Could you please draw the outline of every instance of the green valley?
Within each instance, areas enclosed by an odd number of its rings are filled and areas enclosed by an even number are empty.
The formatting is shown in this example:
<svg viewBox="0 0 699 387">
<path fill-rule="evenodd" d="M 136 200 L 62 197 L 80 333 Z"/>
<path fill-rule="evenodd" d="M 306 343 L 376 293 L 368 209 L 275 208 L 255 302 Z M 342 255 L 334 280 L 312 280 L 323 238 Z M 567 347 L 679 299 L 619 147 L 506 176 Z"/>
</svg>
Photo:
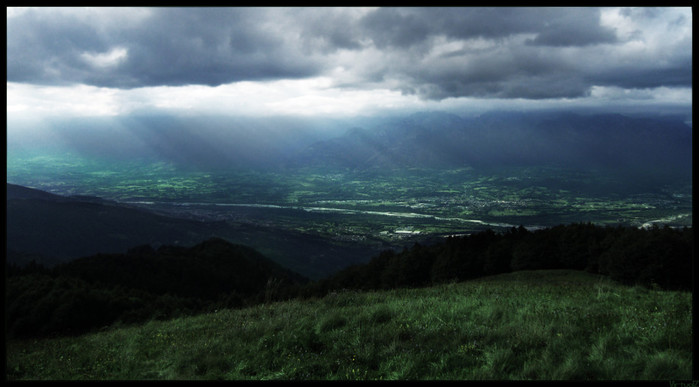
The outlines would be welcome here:
<svg viewBox="0 0 699 387">
<path fill-rule="evenodd" d="M 355 239 L 376 238 L 389 242 L 402 237 L 396 230 L 410 229 L 423 235 L 470 232 L 487 228 L 501 229 L 519 225 L 545 227 L 573 222 L 638 226 L 651 222 L 681 226 L 691 226 L 691 184 L 635 185 L 608 171 L 584 171 L 547 167 L 513 167 L 493 169 L 458 168 L 446 169 L 356 170 L 307 167 L 283 170 L 185 170 L 165 163 L 121 162 L 101 162 L 68 155 L 36 158 L 27 157 L 8 160 L 8 181 L 64 195 L 76 194 L 97 196 L 173 215 L 202 219 L 235 221 L 280 226 L 284 228 L 330 236 L 347 236 Z"/>
<path fill-rule="evenodd" d="M 693 378 L 693 300 L 695 257 L 693 222 L 692 8 L 686 7 L 75 7 L 7 7 L 7 55 L 5 315 L 6 380 L 537 380 L 656 380 L 687 387 Z"/>
</svg>

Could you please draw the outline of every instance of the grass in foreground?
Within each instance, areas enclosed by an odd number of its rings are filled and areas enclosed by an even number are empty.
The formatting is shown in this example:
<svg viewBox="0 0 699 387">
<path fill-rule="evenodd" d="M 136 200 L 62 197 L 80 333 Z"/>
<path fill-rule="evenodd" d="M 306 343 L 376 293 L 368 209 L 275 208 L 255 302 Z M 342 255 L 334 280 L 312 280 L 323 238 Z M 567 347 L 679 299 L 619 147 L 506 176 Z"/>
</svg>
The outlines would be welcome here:
<svg viewBox="0 0 699 387">
<path fill-rule="evenodd" d="M 240 310 L 221 310 L 215 313 L 163 322 L 154 321 L 138 327 L 124 327 L 79 337 L 7 342 L 7 378 L 12 379 L 309 379 L 337 380 L 354 379 L 617 379 L 679 380 L 692 378 L 692 318 L 690 293 L 649 290 L 638 287 L 625 287 L 586 273 L 560 270 L 517 272 L 468 282 L 424 288 L 361 293 L 347 292 L 329 295 L 323 299 L 283 302 Z"/>
</svg>

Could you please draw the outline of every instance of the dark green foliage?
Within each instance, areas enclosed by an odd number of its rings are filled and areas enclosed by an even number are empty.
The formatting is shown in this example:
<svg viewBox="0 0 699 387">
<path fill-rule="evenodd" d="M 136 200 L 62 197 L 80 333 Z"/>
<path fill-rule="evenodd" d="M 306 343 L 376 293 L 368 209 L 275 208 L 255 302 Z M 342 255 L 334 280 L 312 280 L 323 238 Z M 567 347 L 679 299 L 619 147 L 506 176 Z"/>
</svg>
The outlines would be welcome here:
<svg viewBox="0 0 699 387">
<path fill-rule="evenodd" d="M 577 270 L 584 270 L 588 268 L 596 270 L 594 263 L 599 255 L 598 249 L 599 244 L 604 236 L 604 230 L 589 223 L 585 224 L 584 223 L 567 225 L 562 231 L 559 238 L 560 262 L 562 266 Z"/>
<path fill-rule="evenodd" d="M 279 278 L 281 284 L 290 284 L 304 279 L 280 267 L 248 247 L 231 244 L 221 239 L 214 238 L 190 248 L 167 246 L 161 247 L 156 252 L 152 250 L 131 250 L 126 254 L 102 255 L 74 260 L 54 268 L 58 275 L 81 278 L 92 283 L 101 283 L 112 286 L 119 285 L 142 290 L 155 294 L 168 294 L 184 297 L 192 297 L 207 300 L 215 300 L 222 294 L 227 294 L 234 291 L 248 297 L 258 294 L 267 284 L 270 277 Z"/>
<path fill-rule="evenodd" d="M 124 323 L 134 323 L 161 316 L 174 317 L 173 308 L 183 312 L 196 309 L 197 305 L 180 299 L 174 300 L 122 287 L 107 288 L 94 286 L 78 278 L 64 277 L 54 277 L 44 274 L 31 274 L 8 278 L 6 301 L 7 336 L 38 336 L 59 334 L 79 334 L 89 330 L 109 325 L 117 321 Z M 170 310 L 165 310 L 162 305 L 167 305 Z"/>
<path fill-rule="evenodd" d="M 537 233 L 516 245 L 513 249 L 512 256 L 512 260 L 510 264 L 512 271 L 544 269 L 552 269 L 557 268 L 559 261 L 557 247 L 552 240 L 548 239 L 549 235 Z"/>
<path fill-rule="evenodd" d="M 346 269 L 306 290 L 303 294 L 320 296 L 333 289 L 385 289 L 401 287 L 416 287 L 471 279 L 487 275 L 523 270 L 560 269 L 585 270 L 592 273 L 604 274 L 623 283 L 682 290 L 691 289 L 691 266 L 693 235 L 692 228 L 674 229 L 668 227 L 645 229 L 596 226 L 590 223 L 578 223 L 530 232 L 523 227 L 513 228 L 504 233 L 497 234 L 490 230 L 462 237 L 449 237 L 443 242 L 428 246 L 417 244 L 399 253 L 385 251 L 365 265 L 356 265 Z"/>
<path fill-rule="evenodd" d="M 48 274 L 49 270 L 43 265 L 35 260 L 31 260 L 30 262 L 23 266 L 21 266 L 15 262 L 7 261 L 5 266 L 6 270 L 5 272 L 8 277 L 23 275 L 28 274 L 35 274 L 39 273 L 44 274 Z"/>
<path fill-rule="evenodd" d="M 416 243 L 413 248 L 406 252 L 397 262 L 397 270 L 393 278 L 395 287 L 420 286 L 424 286 L 429 284 L 429 273 L 435 256 L 427 249 Z"/>
<path fill-rule="evenodd" d="M 386 289 L 391 288 L 387 282 L 383 281 L 382 274 L 385 270 L 387 265 L 394 259 L 396 254 L 393 250 L 386 250 L 366 264 L 368 269 L 364 271 L 365 277 L 364 276 L 365 289 L 379 289 L 383 288 Z"/>
<path fill-rule="evenodd" d="M 248 247 L 232 244 L 220 239 L 211 239 L 190 248 L 165 246 L 156 251 L 148 246 L 133 248 L 126 254 L 100 255 L 78 259 L 49 270 L 37 264 L 19 268 L 14 265 L 7 265 L 8 279 L 6 306 L 8 334 L 12 336 L 27 336 L 61 334 L 76 334 L 110 325 L 115 322 L 135 323 L 153 319 L 166 319 L 219 308 L 232 308 L 295 297 L 304 278 L 282 268 Z"/>
<path fill-rule="evenodd" d="M 600 273 L 608 275 L 612 278 L 626 284 L 638 284 L 646 286 L 656 285 L 668 289 L 690 289 L 692 271 L 691 262 L 693 239 L 692 229 L 674 230 L 668 227 L 660 228 L 655 227 L 649 230 L 628 229 L 616 230 L 614 240 L 608 241 L 609 247 L 600 257 L 599 269 Z"/>
<path fill-rule="evenodd" d="M 568 226 L 557 226 L 549 229 L 539 230 L 533 233 L 522 240 L 516 245 L 513 251 L 513 258 L 511 265 L 513 270 L 540 269 L 574 268 L 581 270 L 586 266 L 578 264 L 565 255 L 571 252 L 567 247 L 567 233 L 577 235 L 579 225 L 575 224 Z"/>
<path fill-rule="evenodd" d="M 509 266 L 512 259 L 512 243 L 504 238 L 491 244 L 486 251 L 484 264 L 483 268 L 484 274 L 489 275 L 504 273 L 509 271 Z"/>
<path fill-rule="evenodd" d="M 336 304 L 350 299 L 342 290 L 351 289 L 370 290 L 429 286 L 440 283 L 457 282 L 512 270 L 571 269 L 606 275 L 621 283 L 682 290 L 691 289 L 692 229 L 600 227 L 589 224 L 574 224 L 529 232 L 521 226 L 500 234 L 486 231 L 429 245 L 415 244 L 399 253 L 386 250 L 366 264 L 351 266 L 326 279 L 311 283 L 269 261 L 249 247 L 231 244 L 219 239 L 212 239 L 190 248 L 163 246 L 156 251 L 147 246 L 132 248 L 127 254 L 101 255 L 79 259 L 48 270 L 37 263 L 21 268 L 11 264 L 6 265 L 8 277 L 6 300 L 7 331 L 10 336 L 23 336 L 78 333 L 119 322 L 128 324 L 154 319 L 163 319 L 226 308 L 235 308 L 299 297 L 321 297 L 333 291 L 341 292 L 327 301 Z M 371 316 L 378 321 L 388 321 L 393 318 L 389 312 Z M 321 329 L 331 329 L 341 322 L 328 320 L 321 322 Z"/>
</svg>

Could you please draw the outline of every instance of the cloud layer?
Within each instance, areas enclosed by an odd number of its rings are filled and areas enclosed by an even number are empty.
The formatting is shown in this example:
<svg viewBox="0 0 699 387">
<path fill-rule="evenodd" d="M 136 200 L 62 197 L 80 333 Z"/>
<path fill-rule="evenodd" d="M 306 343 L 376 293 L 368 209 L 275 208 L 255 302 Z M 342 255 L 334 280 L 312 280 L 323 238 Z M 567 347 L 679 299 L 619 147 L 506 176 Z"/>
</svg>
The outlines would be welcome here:
<svg viewBox="0 0 699 387">
<path fill-rule="evenodd" d="M 59 9 L 27 9 L 7 11 L 7 82 L 58 86 L 80 84 L 104 88 L 123 89 L 164 86 L 204 85 L 213 87 L 244 81 L 275 81 L 319 78 L 332 79 L 330 87 L 351 90 L 387 89 L 431 101 L 462 97 L 510 99 L 580 98 L 590 96 L 594 88 L 623 89 L 691 88 L 692 18 L 691 8 L 629 9 L 605 8 L 248 8 L 110 8 L 82 9 L 63 8 Z"/>
</svg>

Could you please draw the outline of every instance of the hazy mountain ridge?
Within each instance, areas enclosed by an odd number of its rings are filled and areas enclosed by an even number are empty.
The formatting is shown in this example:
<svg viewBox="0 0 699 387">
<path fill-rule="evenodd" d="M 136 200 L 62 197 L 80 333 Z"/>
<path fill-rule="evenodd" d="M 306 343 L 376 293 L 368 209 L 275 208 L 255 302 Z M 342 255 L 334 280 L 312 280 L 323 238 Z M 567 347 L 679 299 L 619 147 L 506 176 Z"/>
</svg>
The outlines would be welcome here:
<svg viewBox="0 0 699 387">
<path fill-rule="evenodd" d="M 167 216 L 139 208 L 98 198 L 77 196 L 68 197 L 7 183 L 7 217 L 6 222 L 7 262 L 24 265 L 34 261 L 49 267 L 78 258 L 101 253 L 123 253 L 134 246 L 147 244 L 156 248 L 162 245 L 173 245 L 188 246 L 212 237 L 224 237 L 231 242 L 244 243 L 263 250 L 266 256 L 312 278 L 319 278 L 350 263 L 367 259 L 375 251 L 366 247 L 326 240 L 320 237 L 283 229 L 244 223 L 240 224 L 221 221 L 203 221 Z"/>
<path fill-rule="evenodd" d="M 14 184 L 7 183 L 7 200 L 26 199 L 35 199 L 53 201 L 59 202 L 71 201 L 68 197 L 53 194 L 40 190 L 30 188 Z"/>
<path fill-rule="evenodd" d="M 192 234 L 205 235 L 207 227 L 210 234 L 216 228 L 204 223 L 160 216 L 143 210 L 113 203 L 108 201 L 83 200 L 79 197 L 65 197 L 14 185 L 8 183 L 7 216 L 7 249 L 14 253 L 8 258 L 11 262 L 18 253 L 40 254 L 46 258 L 45 264 L 50 264 L 100 252 L 107 253 L 121 252 L 137 244 L 152 243 L 156 244 L 171 243 L 180 240 L 186 243 L 190 242 Z"/>
<path fill-rule="evenodd" d="M 681 118 L 660 116 L 634 117 L 608 113 L 586 114 L 562 111 L 522 112 L 498 111 L 485 113 L 476 117 L 465 117 L 438 111 L 380 117 L 309 119 L 277 117 L 254 118 L 213 116 L 189 117 L 137 116 L 126 119 L 96 118 L 67 119 L 53 123 L 50 127 L 21 127 L 23 135 L 8 135 L 8 157 L 38 149 L 48 152 L 74 153 L 80 156 L 118 160 L 140 160 L 163 161 L 187 168 L 218 169 L 243 168 L 283 169 L 318 165 L 343 168 L 387 168 L 528 165 L 558 165 L 578 168 L 657 169 L 657 175 L 676 170 L 687 177 L 691 166 L 691 147 L 692 129 Z"/>
<path fill-rule="evenodd" d="M 313 144 L 302 155 L 299 162 L 353 168 L 452 167 L 470 166 L 553 165 L 584 169 L 598 168 L 656 175 L 669 174 L 688 177 L 691 172 L 691 147 L 692 129 L 680 120 L 656 118 L 636 118 L 615 114 L 584 115 L 572 113 L 488 113 L 476 118 L 462 118 L 452 114 L 438 113 L 418 113 L 372 127 L 352 129 L 340 137 Z"/>
</svg>

